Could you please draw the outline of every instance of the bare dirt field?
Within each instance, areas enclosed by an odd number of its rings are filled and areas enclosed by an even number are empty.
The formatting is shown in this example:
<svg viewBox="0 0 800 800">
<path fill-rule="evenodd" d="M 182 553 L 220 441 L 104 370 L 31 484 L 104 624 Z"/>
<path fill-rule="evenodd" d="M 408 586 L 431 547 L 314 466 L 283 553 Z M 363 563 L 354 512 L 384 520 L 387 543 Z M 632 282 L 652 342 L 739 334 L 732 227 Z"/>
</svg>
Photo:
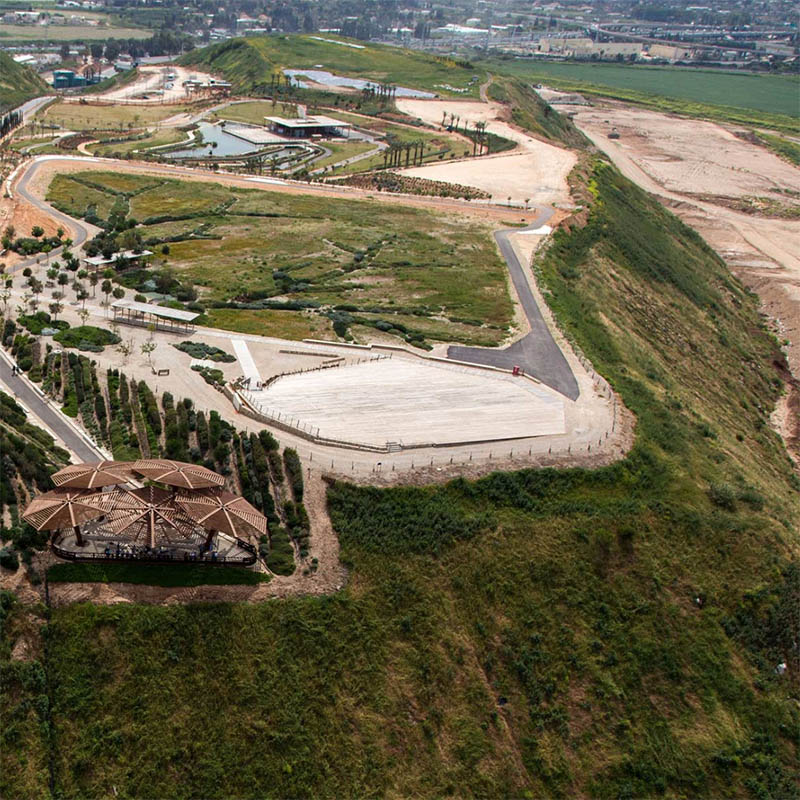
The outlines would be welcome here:
<svg viewBox="0 0 800 800">
<path fill-rule="evenodd" d="M 576 112 L 573 118 L 580 129 L 613 160 L 619 169 L 643 188 L 655 194 L 682 219 L 697 230 L 726 261 L 734 273 L 760 296 L 765 312 L 774 320 L 779 338 L 787 341 L 788 362 L 795 377 L 800 376 L 800 219 L 767 218 L 730 209 L 729 199 L 758 195 L 781 199 L 788 206 L 793 202 L 791 193 L 800 192 L 800 170 L 759 146 L 735 136 L 732 130 L 716 124 L 627 108 L 609 103 Z M 783 435 L 791 445 L 800 433 L 796 398 L 788 397 L 785 411 L 777 416 Z M 611 141 L 607 134 L 616 127 L 621 138 Z"/>
<path fill-rule="evenodd" d="M 515 128 L 501 118 L 504 110 L 499 104 L 476 101 L 448 101 L 402 99 L 396 101 L 398 109 L 431 125 L 440 126 L 444 112 L 460 116 L 462 123 L 488 122 L 486 130 L 517 142 L 518 148 L 507 154 L 430 165 L 400 171 L 411 176 L 473 186 L 491 194 L 494 202 L 503 203 L 510 197 L 513 202 L 520 204 L 528 200 L 535 204 L 569 203 L 570 199 L 566 178 L 576 161 L 574 153 L 531 137 Z"/>
<path fill-rule="evenodd" d="M 668 115 L 645 110 L 607 106 L 582 108 L 573 117 L 577 124 L 597 136 L 605 136 L 615 128 L 620 135 L 619 140 L 609 140 L 610 144 L 626 152 L 664 189 L 678 193 L 736 197 L 759 195 L 771 195 L 786 200 L 785 190 L 800 192 L 800 172 L 768 150 L 736 136 L 734 130 L 714 123 L 697 120 L 677 119 Z"/>
<path fill-rule="evenodd" d="M 95 96 L 104 100 L 118 102 L 133 102 L 150 104 L 167 103 L 177 103 L 186 101 L 188 97 L 183 82 L 189 79 L 207 81 L 211 76 L 193 69 L 189 69 L 172 64 L 140 67 L 138 77 L 134 82 Z M 167 80 L 167 74 L 175 74 L 175 79 Z"/>
</svg>

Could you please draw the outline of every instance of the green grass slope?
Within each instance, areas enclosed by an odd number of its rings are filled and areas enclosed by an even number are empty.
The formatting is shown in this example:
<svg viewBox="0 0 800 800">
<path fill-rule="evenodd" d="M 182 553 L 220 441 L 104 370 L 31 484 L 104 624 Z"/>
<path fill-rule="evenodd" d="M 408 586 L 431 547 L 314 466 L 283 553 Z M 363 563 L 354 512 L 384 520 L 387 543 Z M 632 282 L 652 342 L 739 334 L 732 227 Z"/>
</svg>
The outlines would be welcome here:
<svg viewBox="0 0 800 800">
<path fill-rule="evenodd" d="M 457 88 L 466 88 L 475 73 L 474 68 L 467 63 L 394 47 L 361 43 L 338 37 L 339 44 L 326 35 L 322 38 L 303 35 L 271 35 L 232 40 L 190 52 L 180 59 L 180 63 L 222 75 L 234 84 L 236 92 L 259 94 L 269 90 L 271 77 L 277 71 L 284 68 L 311 68 L 320 63 L 329 72 L 430 91 L 446 95 L 451 94 L 438 84 L 448 84 Z M 473 84 L 472 91 L 477 96 L 477 89 Z"/>
<path fill-rule="evenodd" d="M 0 114 L 12 109 L 30 99 L 47 93 L 48 87 L 35 72 L 25 66 L 16 63 L 10 55 L 0 49 Z"/>
<path fill-rule="evenodd" d="M 534 92 L 529 89 L 523 81 L 515 78 L 494 77 L 487 91 L 489 99 L 504 103 L 510 108 L 513 122 L 522 128 L 537 136 L 563 146 L 579 149 L 584 149 L 589 142 L 566 117 L 557 112 Z"/>
<path fill-rule="evenodd" d="M 52 753 L 55 791 L 61 797 L 338 797 L 391 796 L 797 797 L 799 653 L 793 637 L 800 594 L 800 571 L 789 559 L 798 546 L 798 481 L 767 419 L 779 389 L 783 358 L 757 312 L 757 304 L 699 237 L 605 162 L 585 163 L 572 178 L 592 210 L 582 224 L 558 233 L 536 267 L 563 326 L 614 385 L 638 419 L 635 449 L 614 466 L 595 470 L 526 470 L 428 488 L 370 489 L 335 483 L 328 504 L 352 575 L 346 588 L 332 597 L 286 599 L 261 605 L 68 607 L 52 609 L 43 664 L 52 696 L 48 702 L 43 681 L 16 684 L 17 704 L 43 716 L 40 750 Z M 33 769 L 36 746 L 20 736 L 5 715 L 4 750 L 30 749 L 30 769 L 4 773 L 4 797 L 47 797 L 44 773 Z M 781 660 L 790 666 L 782 678 L 774 670 Z"/>
</svg>

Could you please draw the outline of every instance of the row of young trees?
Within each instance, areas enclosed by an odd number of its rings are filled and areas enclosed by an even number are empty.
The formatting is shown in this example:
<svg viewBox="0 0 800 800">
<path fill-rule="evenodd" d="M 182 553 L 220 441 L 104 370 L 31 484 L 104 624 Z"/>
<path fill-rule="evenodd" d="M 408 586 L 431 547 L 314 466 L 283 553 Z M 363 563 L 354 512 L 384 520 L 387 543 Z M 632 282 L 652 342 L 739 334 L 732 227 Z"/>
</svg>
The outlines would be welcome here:
<svg viewBox="0 0 800 800">
<path fill-rule="evenodd" d="M 9 133 L 21 124 L 23 120 L 23 114 L 19 111 L 12 111 L 0 117 L 0 139 Z"/>
</svg>

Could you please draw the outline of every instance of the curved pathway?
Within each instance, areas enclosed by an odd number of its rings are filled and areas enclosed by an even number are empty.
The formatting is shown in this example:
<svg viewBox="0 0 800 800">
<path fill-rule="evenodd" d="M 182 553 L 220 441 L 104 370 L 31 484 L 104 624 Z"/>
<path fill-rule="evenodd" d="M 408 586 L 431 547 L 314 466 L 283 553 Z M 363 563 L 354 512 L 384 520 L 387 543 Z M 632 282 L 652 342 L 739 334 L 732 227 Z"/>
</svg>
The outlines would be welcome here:
<svg viewBox="0 0 800 800">
<path fill-rule="evenodd" d="M 495 238 L 506 263 L 519 300 L 530 326 L 530 331 L 523 337 L 504 349 L 452 346 L 448 347 L 448 358 L 507 369 L 518 366 L 524 371 L 572 400 L 579 396 L 578 383 L 561 349 L 554 339 L 544 319 L 521 263 L 510 241 L 512 235 L 535 230 L 547 222 L 554 212 L 550 207 L 543 210 L 534 222 L 525 229 L 506 229 L 495 233 Z"/>
</svg>

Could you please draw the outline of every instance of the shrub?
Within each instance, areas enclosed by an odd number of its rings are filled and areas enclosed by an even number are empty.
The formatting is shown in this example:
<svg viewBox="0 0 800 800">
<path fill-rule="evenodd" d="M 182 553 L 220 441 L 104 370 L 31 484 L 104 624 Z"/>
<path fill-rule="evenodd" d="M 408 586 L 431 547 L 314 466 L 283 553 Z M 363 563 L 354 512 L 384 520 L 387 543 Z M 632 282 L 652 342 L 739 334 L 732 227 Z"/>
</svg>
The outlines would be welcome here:
<svg viewBox="0 0 800 800">
<path fill-rule="evenodd" d="M 16 551 L 10 547 L 3 547 L 0 551 L 0 566 L 10 570 L 16 571 L 19 566 L 19 560 Z"/>
<path fill-rule="evenodd" d="M 285 448 L 283 455 L 284 463 L 292 492 L 294 498 L 297 503 L 301 503 L 303 499 L 303 480 L 302 467 L 297 451 L 291 448 Z"/>
<path fill-rule="evenodd" d="M 736 505 L 736 491 L 730 484 L 724 483 L 712 484 L 709 489 L 709 497 L 712 503 L 725 510 L 730 511 L 735 511 Z"/>
<path fill-rule="evenodd" d="M 121 341 L 120 337 L 107 330 L 88 325 L 62 330 L 54 336 L 54 340 L 58 342 L 67 348 L 73 348 L 95 352 L 101 352 L 104 346 L 117 344 Z"/>
<path fill-rule="evenodd" d="M 178 344 L 172 345 L 177 349 L 188 354 L 193 358 L 226 363 L 232 363 L 236 361 L 236 357 L 219 348 L 200 342 L 185 341 Z"/>
</svg>

